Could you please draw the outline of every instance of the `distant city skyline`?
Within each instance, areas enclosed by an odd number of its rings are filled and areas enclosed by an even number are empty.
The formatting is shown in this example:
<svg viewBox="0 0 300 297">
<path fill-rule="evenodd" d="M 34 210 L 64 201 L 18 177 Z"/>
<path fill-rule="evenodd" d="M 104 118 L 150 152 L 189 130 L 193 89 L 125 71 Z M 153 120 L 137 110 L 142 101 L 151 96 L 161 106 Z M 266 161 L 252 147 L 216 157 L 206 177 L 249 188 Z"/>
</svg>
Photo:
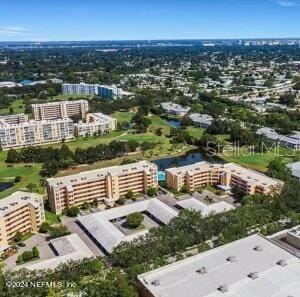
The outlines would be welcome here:
<svg viewBox="0 0 300 297">
<path fill-rule="evenodd" d="M 60 0 L 46 1 L 30 0 L 24 1 L 17 0 L 0 2 L 0 41 L 44 41 L 121 40 L 192 39 L 232 39 L 255 38 L 300 38 L 300 0 L 213 0 L 207 1 L 185 0 L 158 0 L 146 1 L 129 0 L 125 1 L 117 0 L 106 1 L 88 0 L 84 1 L 76 0 Z"/>
</svg>

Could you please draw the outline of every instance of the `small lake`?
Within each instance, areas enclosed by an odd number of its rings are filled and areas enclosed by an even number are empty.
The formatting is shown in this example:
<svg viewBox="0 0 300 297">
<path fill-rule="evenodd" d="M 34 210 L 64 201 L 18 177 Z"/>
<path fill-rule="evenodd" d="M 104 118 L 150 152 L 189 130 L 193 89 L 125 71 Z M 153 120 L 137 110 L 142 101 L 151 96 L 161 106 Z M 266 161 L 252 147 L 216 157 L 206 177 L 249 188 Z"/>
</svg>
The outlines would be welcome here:
<svg viewBox="0 0 300 297">
<path fill-rule="evenodd" d="M 0 182 L 0 192 L 8 189 L 12 187 L 13 187 L 13 183 L 5 182 Z"/>
<path fill-rule="evenodd" d="M 174 128 L 179 128 L 181 126 L 181 122 L 179 120 L 173 119 L 165 119 L 166 124 L 167 123 Z"/>
</svg>

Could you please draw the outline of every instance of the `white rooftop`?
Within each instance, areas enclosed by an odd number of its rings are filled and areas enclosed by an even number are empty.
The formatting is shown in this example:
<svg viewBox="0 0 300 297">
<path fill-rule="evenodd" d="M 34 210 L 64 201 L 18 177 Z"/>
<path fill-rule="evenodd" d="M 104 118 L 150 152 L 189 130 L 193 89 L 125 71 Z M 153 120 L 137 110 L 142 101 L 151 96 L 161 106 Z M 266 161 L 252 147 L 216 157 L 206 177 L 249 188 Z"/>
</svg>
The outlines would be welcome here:
<svg viewBox="0 0 300 297">
<path fill-rule="evenodd" d="M 291 172 L 292 176 L 296 177 L 300 179 L 300 161 L 292 163 L 291 163 L 286 166 L 291 170 Z"/>
<path fill-rule="evenodd" d="M 127 236 L 116 227 L 111 221 L 112 220 L 125 217 L 130 214 L 136 212 L 148 212 L 162 223 L 166 224 L 179 213 L 177 212 L 156 198 L 146 200 L 110 209 L 105 211 L 84 216 L 78 218 L 79 222 L 109 254 L 111 253 L 114 247 L 118 245 L 122 241 L 130 241 L 142 235 L 146 234 L 149 230 L 144 230 Z"/>
<path fill-rule="evenodd" d="M 201 212 L 202 216 L 207 216 L 211 214 L 216 213 L 215 214 L 228 211 L 234 209 L 235 209 L 235 207 L 228 203 L 224 201 L 221 201 L 216 203 L 210 204 L 206 204 L 194 198 L 190 198 L 177 202 L 176 204 L 182 208 L 187 209 L 193 209 L 193 210 Z"/>
<path fill-rule="evenodd" d="M 77 234 L 73 234 L 54 239 L 49 242 L 58 255 L 58 256 L 32 264 L 26 267 L 27 269 L 32 270 L 52 269 L 55 268 L 61 264 L 73 260 L 80 260 L 84 258 L 89 258 L 95 256 L 91 251 L 80 238 Z"/>
<path fill-rule="evenodd" d="M 295 297 L 300 296 L 300 259 L 260 235 L 254 235 L 211 250 L 138 276 L 139 281 L 156 297 L 236 297 L 286 297 L 291 296 Z M 221 285 L 228 290 L 223 293 L 219 290 Z"/>
<path fill-rule="evenodd" d="M 288 233 L 289 233 L 295 237 L 299 238 L 300 240 L 300 225 L 298 226 L 297 226 L 289 230 Z"/>
<path fill-rule="evenodd" d="M 39 207 L 42 200 L 42 196 L 38 194 L 34 193 L 25 192 L 21 191 L 16 191 L 18 192 L 15 192 L 9 196 L 0 200 L 0 217 L 1 217 L 29 203 L 33 205 L 35 208 Z"/>
</svg>

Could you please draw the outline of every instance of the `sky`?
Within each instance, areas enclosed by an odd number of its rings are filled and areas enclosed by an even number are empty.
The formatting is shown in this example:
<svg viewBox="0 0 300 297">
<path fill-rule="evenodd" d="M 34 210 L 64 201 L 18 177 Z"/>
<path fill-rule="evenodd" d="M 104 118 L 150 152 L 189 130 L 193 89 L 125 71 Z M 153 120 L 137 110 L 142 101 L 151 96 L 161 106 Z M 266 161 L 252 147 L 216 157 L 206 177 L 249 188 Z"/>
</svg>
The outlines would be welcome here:
<svg viewBox="0 0 300 297">
<path fill-rule="evenodd" d="M 137 40 L 160 39 L 206 39 L 275 38 L 293 38 L 300 37 L 300 0 L 50 0 L 0 0 L 0 41 L 56 41 L 79 40 Z"/>
</svg>

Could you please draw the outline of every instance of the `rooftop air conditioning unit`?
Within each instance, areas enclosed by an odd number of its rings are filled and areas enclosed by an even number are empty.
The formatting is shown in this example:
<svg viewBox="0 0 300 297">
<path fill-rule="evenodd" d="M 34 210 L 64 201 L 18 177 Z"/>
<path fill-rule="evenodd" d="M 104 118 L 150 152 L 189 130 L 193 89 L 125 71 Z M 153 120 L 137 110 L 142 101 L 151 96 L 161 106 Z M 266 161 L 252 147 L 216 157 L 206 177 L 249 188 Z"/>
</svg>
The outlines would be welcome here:
<svg viewBox="0 0 300 297">
<path fill-rule="evenodd" d="M 218 289 L 219 291 L 223 293 L 227 292 L 228 290 L 228 286 L 225 284 L 221 285 L 218 287 Z"/>
<path fill-rule="evenodd" d="M 248 277 L 252 279 L 254 279 L 258 278 L 258 273 L 256 272 L 252 272 L 248 274 Z"/>
<path fill-rule="evenodd" d="M 160 284 L 159 280 L 155 280 L 150 283 L 155 286 L 161 285 Z"/>
<path fill-rule="evenodd" d="M 286 266 L 288 264 L 287 261 L 288 260 L 282 259 L 278 261 L 277 264 L 281 266 Z"/>
<path fill-rule="evenodd" d="M 204 266 L 195 271 L 198 273 L 201 274 L 206 274 L 207 272 L 206 266 L 205 268 Z"/>
<path fill-rule="evenodd" d="M 254 250 L 259 252 L 263 251 L 263 247 L 260 245 L 258 245 L 254 247 Z"/>
<path fill-rule="evenodd" d="M 228 256 L 230 257 L 226 258 L 227 261 L 231 263 L 238 261 L 237 260 L 236 256 Z"/>
</svg>

